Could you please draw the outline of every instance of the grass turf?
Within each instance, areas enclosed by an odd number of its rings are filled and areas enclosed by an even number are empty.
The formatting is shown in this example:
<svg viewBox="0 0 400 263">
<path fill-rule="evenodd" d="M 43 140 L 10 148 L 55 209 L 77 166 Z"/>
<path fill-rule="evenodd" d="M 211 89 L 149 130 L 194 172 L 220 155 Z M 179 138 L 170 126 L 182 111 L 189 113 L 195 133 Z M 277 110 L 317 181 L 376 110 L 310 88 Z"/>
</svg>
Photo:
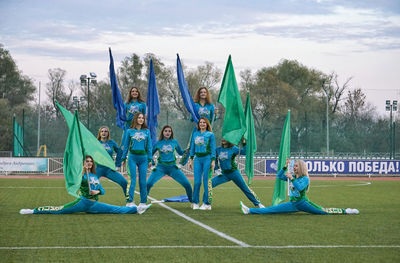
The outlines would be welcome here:
<svg viewBox="0 0 400 263">
<path fill-rule="evenodd" d="M 36 262 L 40 261 L 75 262 L 85 261 L 108 262 L 128 261 L 143 262 L 297 262 L 305 261 L 310 262 L 400 262 L 400 201 L 398 197 L 400 186 L 400 181 L 362 181 L 312 181 L 308 197 L 314 202 L 325 207 L 356 208 L 360 209 L 360 215 L 336 216 L 321 216 L 302 213 L 274 215 L 244 215 L 240 212 L 239 201 L 243 200 L 249 207 L 253 206 L 232 182 L 221 185 L 213 190 L 213 202 L 212 211 L 191 210 L 188 203 L 165 203 L 171 207 L 200 222 L 251 246 L 247 249 L 186 220 L 155 203 L 146 213 L 139 215 L 97 215 L 83 214 L 61 215 L 18 215 L 20 208 L 32 208 L 45 205 L 62 205 L 74 199 L 66 193 L 63 179 L 0 179 L 0 262 Z M 153 187 L 150 196 L 159 199 L 184 194 L 184 189 L 174 181 L 162 179 Z M 101 179 L 107 193 L 99 201 L 116 205 L 124 205 L 122 191 L 117 184 Z M 265 205 L 270 205 L 273 189 L 273 180 L 254 180 L 252 187 Z M 338 247 L 317 247 L 319 246 L 340 246 Z M 140 196 L 135 195 L 136 202 Z"/>
</svg>

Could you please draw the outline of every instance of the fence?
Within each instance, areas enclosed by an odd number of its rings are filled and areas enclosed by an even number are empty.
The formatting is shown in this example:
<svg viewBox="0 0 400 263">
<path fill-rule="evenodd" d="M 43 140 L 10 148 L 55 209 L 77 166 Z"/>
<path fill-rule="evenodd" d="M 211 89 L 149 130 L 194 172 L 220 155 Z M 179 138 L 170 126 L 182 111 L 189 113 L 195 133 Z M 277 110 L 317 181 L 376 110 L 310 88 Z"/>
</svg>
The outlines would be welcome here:
<svg viewBox="0 0 400 263">
<path fill-rule="evenodd" d="M 311 176 L 319 175 L 328 176 L 369 176 L 400 176 L 400 161 L 389 161 L 385 159 L 380 160 L 370 159 L 344 159 L 335 157 L 330 159 L 320 159 L 316 158 L 313 160 L 309 159 L 305 159 Z M 42 168 L 35 171 L 24 169 L 19 170 L 13 169 L 7 169 L 4 160 L 7 160 L 9 165 L 10 160 L 19 160 L 36 159 L 34 158 L 0 158 L 0 174 L 11 175 L 41 175 L 45 176 L 58 175 L 63 175 L 63 158 L 35 158 L 38 160 L 45 160 L 44 164 L 40 164 Z M 276 162 L 277 158 L 273 157 L 257 156 L 254 159 L 254 176 L 275 176 L 276 172 Z M 245 157 L 240 157 L 238 160 L 238 168 L 244 175 L 245 163 Z M 189 167 L 187 163 L 181 170 L 188 176 L 193 176 L 193 171 Z M 125 176 L 127 171 L 122 171 Z"/>
</svg>

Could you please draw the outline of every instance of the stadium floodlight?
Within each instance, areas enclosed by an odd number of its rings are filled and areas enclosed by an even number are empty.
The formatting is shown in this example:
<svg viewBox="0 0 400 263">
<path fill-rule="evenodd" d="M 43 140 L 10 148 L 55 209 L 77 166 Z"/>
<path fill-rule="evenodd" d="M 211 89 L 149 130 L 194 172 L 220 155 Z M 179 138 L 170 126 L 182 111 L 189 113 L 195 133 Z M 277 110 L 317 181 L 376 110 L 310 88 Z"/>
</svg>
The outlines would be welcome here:
<svg viewBox="0 0 400 263">
<path fill-rule="evenodd" d="M 81 87 L 82 86 L 86 86 L 86 84 L 88 89 L 87 98 L 87 127 L 89 130 L 90 126 L 90 109 L 89 105 L 90 99 L 90 83 L 94 84 L 95 86 L 97 83 L 97 79 L 96 81 L 97 76 L 96 73 L 90 71 L 89 76 L 88 76 L 84 74 L 80 76 Z"/>
</svg>

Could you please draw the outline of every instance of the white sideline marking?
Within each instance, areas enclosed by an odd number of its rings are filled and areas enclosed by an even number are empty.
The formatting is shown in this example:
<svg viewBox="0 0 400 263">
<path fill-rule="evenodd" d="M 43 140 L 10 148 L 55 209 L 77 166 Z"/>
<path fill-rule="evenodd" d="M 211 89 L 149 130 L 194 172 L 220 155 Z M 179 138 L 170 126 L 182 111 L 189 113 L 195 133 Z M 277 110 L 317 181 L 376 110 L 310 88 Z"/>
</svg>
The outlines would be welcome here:
<svg viewBox="0 0 400 263">
<path fill-rule="evenodd" d="M 31 186 L 3 186 L 5 187 L 0 186 L 0 189 L 64 189 L 65 187 L 51 187 Z M 336 185 L 314 185 L 311 187 L 315 188 L 324 187 L 347 186 L 363 186 L 370 185 L 373 183 L 369 182 L 362 182 L 354 184 Z M 218 187 L 218 189 L 229 190 L 234 189 L 238 189 L 236 186 L 234 187 Z M 159 189 L 181 189 L 181 187 L 156 187 Z M 270 187 L 252 187 L 252 189 L 269 189 L 273 188 L 272 186 Z M 120 189 L 120 187 L 113 186 L 109 187 L 108 186 L 105 188 L 110 189 Z"/>
<path fill-rule="evenodd" d="M 247 246 L 185 246 L 91 246 L 64 246 L 42 247 L 0 247 L 0 250 L 26 250 L 49 249 L 47 250 L 56 249 L 168 249 L 172 248 L 174 249 L 185 248 L 198 249 L 209 248 L 213 249 L 218 248 L 231 248 L 235 249 L 240 248 L 266 249 L 293 249 L 316 248 L 378 248 L 400 248 L 400 245 L 299 245 L 277 246 L 253 246 L 249 245 Z"/>
<path fill-rule="evenodd" d="M 196 220 L 186 215 L 179 211 L 168 206 L 163 203 L 159 203 L 157 204 L 165 208 L 191 222 L 199 226 L 204 228 L 209 231 L 219 236 L 232 242 L 237 244 L 242 247 L 247 247 L 251 246 L 247 244 L 230 236 L 215 229 Z M 149 196 L 148 197 L 149 199 L 153 201 L 159 201 Z M 136 190 L 135 193 L 139 194 Z"/>
</svg>

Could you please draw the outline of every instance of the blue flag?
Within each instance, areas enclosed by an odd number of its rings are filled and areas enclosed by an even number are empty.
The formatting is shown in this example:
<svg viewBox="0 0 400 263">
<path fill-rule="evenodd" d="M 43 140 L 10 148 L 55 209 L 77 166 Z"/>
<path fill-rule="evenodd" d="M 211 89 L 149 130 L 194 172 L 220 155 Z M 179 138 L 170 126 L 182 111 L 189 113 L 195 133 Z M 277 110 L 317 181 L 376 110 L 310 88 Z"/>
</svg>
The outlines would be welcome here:
<svg viewBox="0 0 400 263">
<path fill-rule="evenodd" d="M 152 144 L 155 145 L 157 136 L 156 137 L 157 120 L 157 116 L 160 112 L 160 106 L 158 94 L 156 84 L 155 72 L 154 71 L 153 62 L 151 58 L 150 63 L 150 67 L 148 83 L 147 98 L 147 120 L 148 128 L 149 128 L 152 141 Z"/>
<path fill-rule="evenodd" d="M 184 76 L 182 67 L 179 56 L 177 53 L 177 75 L 179 88 L 181 93 L 184 104 L 186 108 L 191 115 L 192 119 L 197 123 L 198 123 L 200 117 L 196 111 L 195 110 L 194 103 L 187 86 Z"/>
<path fill-rule="evenodd" d="M 124 105 L 122 97 L 118 87 L 117 81 L 114 68 L 114 64 L 113 57 L 111 52 L 111 48 L 109 48 L 110 62 L 109 70 L 110 72 L 110 78 L 112 93 L 113 103 L 114 107 L 116 110 L 116 125 L 121 128 L 124 129 L 124 123 L 126 119 L 124 111 Z"/>
</svg>

